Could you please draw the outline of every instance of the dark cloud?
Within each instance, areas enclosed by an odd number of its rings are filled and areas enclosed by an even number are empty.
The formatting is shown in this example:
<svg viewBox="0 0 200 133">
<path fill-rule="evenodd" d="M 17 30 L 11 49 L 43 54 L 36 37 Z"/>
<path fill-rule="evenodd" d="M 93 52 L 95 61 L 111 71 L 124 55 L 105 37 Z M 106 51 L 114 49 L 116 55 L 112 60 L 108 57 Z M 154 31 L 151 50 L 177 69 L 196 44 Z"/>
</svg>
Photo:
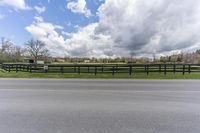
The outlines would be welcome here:
<svg viewBox="0 0 200 133">
<path fill-rule="evenodd" d="M 171 1 L 167 0 L 150 0 L 152 1 L 144 0 L 109 0 L 99 9 L 99 13 L 100 19 L 99 26 L 95 29 L 96 33 L 103 33 L 107 35 L 111 35 L 112 39 L 113 39 L 115 44 L 112 44 L 116 47 L 121 47 L 126 49 L 130 51 L 130 54 L 137 53 L 143 54 L 150 53 L 158 53 L 188 48 L 195 44 L 199 42 L 199 36 L 195 35 L 200 31 L 199 11 L 200 3 L 198 0 L 187 1 L 189 0 L 175 0 Z M 157 45 L 151 44 L 157 40 L 153 39 L 157 36 L 159 36 L 159 40 L 156 41 Z M 157 46 L 154 48 L 152 47 Z M 152 49 L 152 51 L 149 50 Z"/>
</svg>

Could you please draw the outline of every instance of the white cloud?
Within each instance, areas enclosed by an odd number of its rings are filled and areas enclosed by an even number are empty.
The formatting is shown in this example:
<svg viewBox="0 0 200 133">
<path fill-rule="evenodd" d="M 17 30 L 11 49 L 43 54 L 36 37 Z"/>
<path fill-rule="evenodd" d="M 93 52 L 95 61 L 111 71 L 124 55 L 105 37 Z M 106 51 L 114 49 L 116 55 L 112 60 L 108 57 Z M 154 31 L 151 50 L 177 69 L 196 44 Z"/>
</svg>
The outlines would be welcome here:
<svg viewBox="0 0 200 133">
<path fill-rule="evenodd" d="M 67 4 L 67 9 L 71 10 L 74 14 L 75 13 L 83 14 L 87 17 L 91 17 L 92 15 L 91 11 L 87 8 L 86 1 L 84 0 L 76 0 L 74 1 L 69 1 Z"/>
<path fill-rule="evenodd" d="M 62 34 L 68 37 L 71 37 L 72 34 L 68 32 L 62 31 Z"/>
<path fill-rule="evenodd" d="M 25 0 L 0 0 L 0 5 L 7 5 L 12 7 L 18 10 L 18 9 L 21 10 L 30 10 L 31 9 L 27 4 L 26 6 Z"/>
<path fill-rule="evenodd" d="M 101 34 L 95 35 L 94 30 L 95 32 L 95 29 L 98 25 L 98 23 L 91 24 L 83 28 L 78 29 L 78 33 L 70 33 L 62 31 L 63 30 L 62 26 L 60 26 L 45 22 L 32 22 L 34 23 L 30 25 L 25 28 L 33 37 L 33 38 L 44 41 L 47 45 L 47 47 L 54 56 L 71 56 L 84 57 L 82 56 L 91 57 L 104 57 L 115 56 L 113 53 L 114 51 L 111 44 L 112 44 L 111 40 L 109 36 L 105 36 Z M 68 38 L 70 39 L 64 39 L 66 38 L 61 35 L 62 34 Z M 59 34 L 58 30 L 61 30 L 61 34 Z"/>
<path fill-rule="evenodd" d="M 53 35 L 57 35 L 57 32 L 54 30 L 62 28 L 61 27 L 61 26 L 50 24 L 52 23 L 42 22 L 35 22 L 29 26 L 26 27 L 26 30 L 30 32 L 33 36 L 34 37 L 38 39 L 39 39 L 44 36 Z"/>
<path fill-rule="evenodd" d="M 5 15 L 1 14 L 0 15 L 0 20 L 5 18 Z"/>
<path fill-rule="evenodd" d="M 69 53 L 69 55 L 73 56 L 77 56 L 81 57 L 85 56 L 86 57 L 104 57 L 115 56 L 114 54 L 115 50 L 113 49 L 112 48 L 112 43 L 113 43 L 109 36 L 105 36 L 102 34 L 95 35 L 95 29 L 98 25 L 98 23 L 94 23 L 80 29 L 79 28 L 77 33 L 71 33 L 71 38 L 66 40 L 66 44 L 69 46 L 71 46 L 67 49 Z"/>
<path fill-rule="evenodd" d="M 34 8 L 39 14 L 43 14 L 41 13 L 45 12 L 46 8 L 45 6 L 35 6 Z"/>
<path fill-rule="evenodd" d="M 67 51 L 63 50 L 63 49 L 65 45 L 65 39 L 56 31 L 62 29 L 62 26 L 60 26 L 45 22 L 40 22 L 36 21 L 38 22 L 32 22 L 34 23 L 30 25 L 25 28 L 32 36 L 35 40 L 36 39 L 43 41 L 47 44 L 47 47 L 50 51 L 53 56 L 62 56 L 67 55 Z"/>
<path fill-rule="evenodd" d="M 43 17 L 39 16 L 35 16 L 34 18 L 36 21 L 37 22 L 43 22 L 43 20 L 44 22 Z"/>
<path fill-rule="evenodd" d="M 51 49 L 52 53 L 62 55 L 85 57 L 107 57 L 128 56 L 133 55 L 148 56 L 152 56 L 152 54 L 156 54 L 161 55 L 176 52 L 200 49 L 200 8 L 200 0 L 195 0 L 191 1 L 185 0 L 175 0 L 171 1 L 167 0 L 150 0 L 152 1 L 144 0 L 106 0 L 104 4 L 98 9 L 99 22 L 90 24 L 84 27 L 79 27 L 75 33 L 70 33 L 64 32 L 62 28 L 51 23 L 41 22 L 34 23 L 27 27 L 26 28 L 35 38 L 43 40 L 48 44 L 48 48 Z M 68 35 L 67 39 L 60 34 Z M 61 33 L 57 31 L 61 29 Z"/>
</svg>

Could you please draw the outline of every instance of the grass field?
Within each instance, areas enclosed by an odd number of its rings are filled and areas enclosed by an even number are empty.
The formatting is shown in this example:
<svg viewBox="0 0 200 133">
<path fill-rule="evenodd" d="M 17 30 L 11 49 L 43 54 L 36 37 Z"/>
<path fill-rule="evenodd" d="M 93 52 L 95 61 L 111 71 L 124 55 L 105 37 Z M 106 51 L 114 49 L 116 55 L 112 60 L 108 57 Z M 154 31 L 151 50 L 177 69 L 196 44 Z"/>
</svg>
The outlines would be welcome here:
<svg viewBox="0 0 200 133">
<path fill-rule="evenodd" d="M 95 75 L 93 74 L 89 74 L 81 73 L 80 75 L 76 73 L 67 74 L 67 73 L 62 74 L 60 73 L 35 73 L 17 72 L 10 72 L 10 73 L 5 71 L 1 69 L 0 70 L 0 77 L 3 78 L 124 78 L 141 79 L 200 79 L 200 73 L 190 73 L 192 74 L 185 73 L 185 75 L 182 75 L 182 73 L 175 73 L 177 74 L 171 73 L 167 73 L 165 76 L 164 73 L 149 73 L 149 75 L 148 75 L 145 73 L 138 73 L 130 75 L 126 73 L 115 74 L 114 76 L 111 74 L 99 74 Z"/>
</svg>

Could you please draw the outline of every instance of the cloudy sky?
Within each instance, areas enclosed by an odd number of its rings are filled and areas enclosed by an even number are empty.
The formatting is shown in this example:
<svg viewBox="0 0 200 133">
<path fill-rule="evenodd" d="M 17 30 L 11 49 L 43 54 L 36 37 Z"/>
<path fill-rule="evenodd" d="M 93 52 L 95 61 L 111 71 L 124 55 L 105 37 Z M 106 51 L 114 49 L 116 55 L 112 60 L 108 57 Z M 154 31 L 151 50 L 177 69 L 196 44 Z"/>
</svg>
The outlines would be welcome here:
<svg viewBox="0 0 200 133">
<path fill-rule="evenodd" d="M 88 57 L 103 57 L 136 56 L 147 56 L 169 54 L 185 51 L 189 52 L 200 48 L 200 0 L 0 0 L 0 37 L 5 37 L 11 39 L 18 45 L 22 45 L 32 38 L 44 41 L 53 56 L 65 56 Z"/>
</svg>

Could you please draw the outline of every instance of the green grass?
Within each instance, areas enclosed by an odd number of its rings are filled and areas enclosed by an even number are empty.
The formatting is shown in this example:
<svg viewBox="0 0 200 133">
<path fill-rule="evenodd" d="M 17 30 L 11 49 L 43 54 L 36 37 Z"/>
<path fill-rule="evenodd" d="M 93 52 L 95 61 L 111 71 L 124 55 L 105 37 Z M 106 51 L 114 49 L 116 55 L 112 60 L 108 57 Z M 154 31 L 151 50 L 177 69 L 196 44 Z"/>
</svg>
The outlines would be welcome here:
<svg viewBox="0 0 200 133">
<path fill-rule="evenodd" d="M 148 75 L 145 73 L 137 73 L 130 76 L 130 75 L 126 73 L 120 74 L 115 74 L 114 76 L 111 74 L 97 74 L 96 76 L 93 74 L 85 74 L 81 73 L 80 75 L 76 73 L 69 74 L 67 73 L 62 74 L 60 73 L 35 73 L 17 72 L 19 73 L 14 72 L 10 72 L 10 73 L 5 71 L 1 69 L 0 70 L 0 77 L 3 78 L 119 78 L 119 79 L 123 78 L 140 79 L 200 79 L 200 73 L 193 73 L 189 74 L 187 73 L 184 75 L 181 74 L 183 73 L 177 73 L 175 74 L 171 73 L 167 73 L 167 75 L 164 75 L 164 73 L 149 73 L 149 75 Z"/>
</svg>

